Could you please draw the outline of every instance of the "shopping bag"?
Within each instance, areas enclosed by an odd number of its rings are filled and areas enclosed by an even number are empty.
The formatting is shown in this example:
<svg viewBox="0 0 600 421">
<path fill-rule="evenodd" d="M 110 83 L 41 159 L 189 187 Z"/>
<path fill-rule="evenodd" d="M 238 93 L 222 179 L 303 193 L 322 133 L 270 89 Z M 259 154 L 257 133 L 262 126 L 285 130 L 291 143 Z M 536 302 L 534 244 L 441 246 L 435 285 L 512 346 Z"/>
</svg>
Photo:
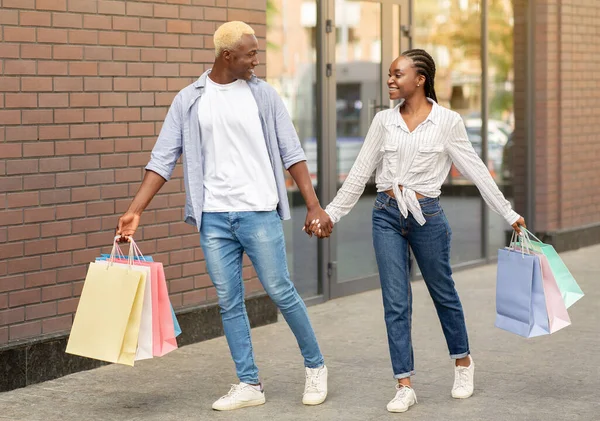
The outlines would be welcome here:
<svg viewBox="0 0 600 421">
<path fill-rule="evenodd" d="M 133 366 L 137 348 L 143 304 L 145 285 L 141 272 L 93 262 L 89 267 L 71 330 L 66 349 L 67 353 L 105 361 Z"/>
<path fill-rule="evenodd" d="M 171 309 L 175 333 L 175 337 L 178 337 L 182 332 L 181 328 L 178 321 L 175 313 L 171 303 L 169 302 Z M 134 259 L 136 260 L 148 262 L 153 262 L 152 256 L 145 256 L 140 254 L 139 256 L 135 256 Z M 95 259 L 98 261 L 103 261 L 108 260 L 111 256 L 111 254 L 101 254 L 101 256 Z M 124 260 L 123 254 L 118 247 L 116 257 Z"/>
<path fill-rule="evenodd" d="M 175 333 L 175 329 L 173 321 L 172 306 L 171 308 L 165 277 L 163 265 L 159 262 L 146 262 L 137 260 L 133 262 L 134 266 L 145 266 L 150 268 L 151 272 L 152 310 L 153 321 L 152 325 L 153 345 L 153 356 L 162 356 L 178 348 Z M 124 263 L 123 259 L 116 259 L 115 262 Z"/>
<path fill-rule="evenodd" d="M 107 266 L 111 265 L 140 272 L 145 283 L 143 301 L 142 312 L 138 340 L 138 344 L 135 361 L 153 358 L 152 311 L 151 275 L 151 271 L 149 267 L 131 265 L 124 263 L 105 261 L 101 261 L 97 264 Z"/>
<path fill-rule="evenodd" d="M 517 251 L 513 248 L 498 249 L 498 258 L 496 296 L 496 317 L 495 326 L 508 331 L 529 338 L 549 334 L 550 330 L 541 273 L 540 260 L 538 256 L 521 251 Z"/>
<path fill-rule="evenodd" d="M 552 245 L 544 243 L 529 231 L 523 228 L 522 228 L 532 240 L 531 241 L 531 247 L 534 251 L 542 253 L 547 257 L 550 268 L 553 274 L 559 289 L 560 289 L 563 300 L 567 309 L 584 296 L 583 292 L 570 272 Z"/>
</svg>

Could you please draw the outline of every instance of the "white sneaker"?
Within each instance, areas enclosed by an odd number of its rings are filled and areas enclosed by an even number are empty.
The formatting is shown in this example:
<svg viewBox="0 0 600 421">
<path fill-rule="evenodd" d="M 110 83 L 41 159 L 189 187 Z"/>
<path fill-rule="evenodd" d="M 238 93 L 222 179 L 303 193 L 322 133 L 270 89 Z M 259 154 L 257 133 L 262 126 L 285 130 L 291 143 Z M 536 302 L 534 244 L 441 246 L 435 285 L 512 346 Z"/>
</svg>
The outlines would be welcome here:
<svg viewBox="0 0 600 421">
<path fill-rule="evenodd" d="M 328 372 L 327 368 L 324 364 L 322 367 L 312 369 L 307 367 L 305 368 L 306 372 L 305 390 L 304 390 L 302 402 L 306 405 L 318 405 L 324 402 L 327 396 L 327 382 Z"/>
<path fill-rule="evenodd" d="M 474 363 L 473 359 L 469 356 L 471 362 L 469 367 L 455 366 L 455 379 L 454 384 L 452 390 L 452 397 L 458 399 L 464 399 L 468 398 L 473 394 L 474 386 Z"/>
<path fill-rule="evenodd" d="M 233 410 L 246 407 L 261 405 L 265 403 L 265 396 L 264 391 L 260 391 L 251 385 L 242 382 L 239 384 L 233 385 L 228 393 L 213 403 L 212 407 L 214 410 L 223 411 Z"/>
<path fill-rule="evenodd" d="M 396 387 L 397 391 L 395 397 L 388 403 L 387 408 L 388 412 L 398 413 L 405 412 L 413 405 L 417 402 L 416 394 L 412 388 L 408 386 L 397 384 Z"/>
</svg>

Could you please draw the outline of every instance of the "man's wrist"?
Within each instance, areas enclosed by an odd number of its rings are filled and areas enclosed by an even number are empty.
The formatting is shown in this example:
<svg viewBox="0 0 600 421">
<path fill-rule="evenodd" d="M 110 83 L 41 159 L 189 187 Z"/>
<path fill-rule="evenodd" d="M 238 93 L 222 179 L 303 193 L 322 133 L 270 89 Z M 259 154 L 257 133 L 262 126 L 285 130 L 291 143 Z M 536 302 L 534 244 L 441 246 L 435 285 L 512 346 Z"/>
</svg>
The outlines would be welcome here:
<svg viewBox="0 0 600 421">
<path fill-rule="evenodd" d="M 313 202 L 307 202 L 306 206 L 309 211 L 315 210 L 320 208 L 320 204 L 318 200 L 317 200 Z"/>
</svg>

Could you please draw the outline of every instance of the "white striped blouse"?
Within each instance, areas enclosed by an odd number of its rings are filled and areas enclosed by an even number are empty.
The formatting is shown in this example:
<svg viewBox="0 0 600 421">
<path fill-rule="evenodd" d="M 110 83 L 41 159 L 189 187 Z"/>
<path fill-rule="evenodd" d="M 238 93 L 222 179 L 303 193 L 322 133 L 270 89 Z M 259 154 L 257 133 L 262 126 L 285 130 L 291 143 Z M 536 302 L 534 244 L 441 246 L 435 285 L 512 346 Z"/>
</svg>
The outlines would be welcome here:
<svg viewBox="0 0 600 421">
<path fill-rule="evenodd" d="M 393 189 L 402 215 L 406 218 L 409 211 L 420 225 L 424 225 L 426 221 L 415 193 L 432 198 L 438 197 L 441 193 L 441 187 L 448 174 L 453 162 L 461 173 L 476 185 L 488 206 L 506 220 L 511 225 L 520 218 L 500 191 L 485 165 L 475 151 L 468 138 L 464 123 L 460 115 L 429 100 L 433 105 L 428 118 L 410 132 L 399 111 L 400 104 L 394 108 L 377 113 L 371 125 L 359 154 L 348 176 L 332 202 L 325 209 L 334 223 L 350 212 L 359 199 L 369 178 L 376 168 L 376 184 L 378 193 Z M 399 185 L 404 186 L 401 191 Z"/>
</svg>

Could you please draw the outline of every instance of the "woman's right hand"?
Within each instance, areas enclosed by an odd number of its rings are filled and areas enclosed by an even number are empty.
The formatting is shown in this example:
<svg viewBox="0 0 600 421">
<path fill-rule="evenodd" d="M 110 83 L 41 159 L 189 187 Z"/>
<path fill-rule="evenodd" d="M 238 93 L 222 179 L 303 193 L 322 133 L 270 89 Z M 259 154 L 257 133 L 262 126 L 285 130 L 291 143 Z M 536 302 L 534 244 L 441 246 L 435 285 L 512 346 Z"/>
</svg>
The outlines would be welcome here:
<svg viewBox="0 0 600 421">
<path fill-rule="evenodd" d="M 139 225 L 140 219 L 140 215 L 130 211 L 128 211 L 119 218 L 116 235 L 120 236 L 119 242 L 127 242 L 126 237 L 132 237 L 137 229 Z"/>
<path fill-rule="evenodd" d="M 522 227 L 526 228 L 526 224 L 524 219 L 525 218 L 521 217 L 513 224 L 512 225 L 513 229 L 519 234 L 521 234 L 521 230 L 520 227 Z"/>
</svg>

